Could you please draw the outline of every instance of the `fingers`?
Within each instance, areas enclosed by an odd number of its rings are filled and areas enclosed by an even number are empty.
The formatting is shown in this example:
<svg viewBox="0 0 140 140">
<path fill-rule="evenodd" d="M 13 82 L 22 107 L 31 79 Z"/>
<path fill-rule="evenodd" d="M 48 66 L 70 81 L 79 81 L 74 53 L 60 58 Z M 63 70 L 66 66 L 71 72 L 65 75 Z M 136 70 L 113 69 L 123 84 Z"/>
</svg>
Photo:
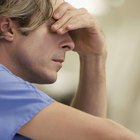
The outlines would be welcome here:
<svg viewBox="0 0 140 140">
<path fill-rule="evenodd" d="M 74 9 L 75 9 L 73 6 L 66 2 L 64 2 L 54 11 L 53 15 L 54 19 L 58 20 L 59 19 L 63 16 L 66 12 L 67 11 Z"/>
<path fill-rule="evenodd" d="M 66 12 L 63 16 L 64 17 L 62 17 L 58 20 L 52 25 L 52 29 L 55 31 L 61 32 L 65 31 L 72 30 L 79 28 L 81 28 L 89 22 L 86 22 L 86 20 L 92 20 L 88 18 L 90 17 L 84 13 L 83 10 L 79 9 L 77 10 L 71 10 Z"/>
<path fill-rule="evenodd" d="M 86 9 L 83 8 L 77 9 L 73 7 L 69 4 L 65 2 L 62 4 L 54 11 L 53 18 L 57 20 L 51 27 L 53 31 L 57 32 L 61 34 L 63 34 L 69 31 L 74 30 L 81 28 L 83 28 L 90 27 L 92 22 L 93 22 L 93 18 L 92 15 L 89 14 Z"/>
</svg>

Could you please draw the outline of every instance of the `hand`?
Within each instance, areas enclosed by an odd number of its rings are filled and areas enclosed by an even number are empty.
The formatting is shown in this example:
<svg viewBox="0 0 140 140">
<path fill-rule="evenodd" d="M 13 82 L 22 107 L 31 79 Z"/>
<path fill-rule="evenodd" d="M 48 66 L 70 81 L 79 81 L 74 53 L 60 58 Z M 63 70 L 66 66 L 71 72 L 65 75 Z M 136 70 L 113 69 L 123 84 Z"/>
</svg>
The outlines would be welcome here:
<svg viewBox="0 0 140 140">
<path fill-rule="evenodd" d="M 97 55 L 101 55 L 106 53 L 105 45 L 103 36 L 100 28 L 94 16 L 89 13 L 88 12 L 87 10 L 83 8 L 77 9 L 72 6 L 68 3 L 67 2 L 63 2 L 54 12 L 53 17 L 56 21 L 52 26 L 52 30 L 60 34 L 64 34 L 67 32 L 69 32 L 75 44 L 75 49 L 73 50 L 77 52 L 82 56 Z"/>
</svg>

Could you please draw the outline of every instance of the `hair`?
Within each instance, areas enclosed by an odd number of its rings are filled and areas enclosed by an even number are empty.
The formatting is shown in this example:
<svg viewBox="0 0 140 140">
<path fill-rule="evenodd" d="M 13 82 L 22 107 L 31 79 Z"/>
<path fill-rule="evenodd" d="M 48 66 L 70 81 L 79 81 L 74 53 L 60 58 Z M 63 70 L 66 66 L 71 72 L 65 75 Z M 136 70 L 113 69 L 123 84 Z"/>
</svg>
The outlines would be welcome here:
<svg viewBox="0 0 140 140">
<path fill-rule="evenodd" d="M 50 0 L 0 0 L 0 16 L 8 17 L 13 21 L 14 21 L 18 24 L 18 28 L 21 33 L 25 34 L 35 29 L 41 25 L 42 24 L 46 22 L 46 20 L 50 18 L 52 14 L 53 9 L 52 6 L 52 2 L 51 4 Z"/>
</svg>

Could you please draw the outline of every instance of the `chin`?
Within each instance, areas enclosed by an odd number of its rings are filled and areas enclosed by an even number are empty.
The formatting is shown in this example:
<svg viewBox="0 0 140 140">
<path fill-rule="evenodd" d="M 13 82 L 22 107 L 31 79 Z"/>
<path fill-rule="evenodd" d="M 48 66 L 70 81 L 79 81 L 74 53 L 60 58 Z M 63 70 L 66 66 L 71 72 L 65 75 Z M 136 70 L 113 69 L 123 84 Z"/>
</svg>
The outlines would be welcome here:
<svg viewBox="0 0 140 140">
<path fill-rule="evenodd" d="M 38 80 L 30 80 L 29 82 L 37 84 L 52 84 L 56 82 L 56 80 L 45 80 L 47 79 L 41 80 L 42 79 Z"/>
<path fill-rule="evenodd" d="M 52 83 L 56 82 L 57 78 L 57 74 L 56 76 L 39 76 L 37 79 L 37 77 L 32 79 L 30 82 L 38 84 L 54 84 Z"/>
<path fill-rule="evenodd" d="M 35 72 L 35 70 L 28 74 L 30 75 L 26 76 L 27 79 L 26 80 L 32 83 L 41 84 L 51 84 L 55 82 L 56 82 L 57 78 L 57 71 L 52 69 L 50 70 L 43 68 L 39 69 L 38 71 L 38 68 Z"/>
</svg>

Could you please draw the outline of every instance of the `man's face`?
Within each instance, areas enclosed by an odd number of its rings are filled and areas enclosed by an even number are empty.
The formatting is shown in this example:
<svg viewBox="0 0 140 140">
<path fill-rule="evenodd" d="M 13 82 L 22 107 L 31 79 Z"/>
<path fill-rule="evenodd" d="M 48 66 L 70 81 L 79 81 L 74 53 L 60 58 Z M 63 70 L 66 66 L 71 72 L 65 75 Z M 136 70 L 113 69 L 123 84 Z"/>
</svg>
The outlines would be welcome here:
<svg viewBox="0 0 140 140">
<path fill-rule="evenodd" d="M 50 26 L 54 21 L 48 21 L 42 25 L 37 29 L 36 30 L 31 32 L 28 36 L 18 35 L 16 37 L 15 48 L 11 51 L 13 51 L 13 59 L 16 63 L 15 68 L 16 66 L 15 72 L 17 75 L 28 81 L 38 83 L 52 83 L 56 81 L 57 77 L 57 73 L 60 69 L 65 58 L 65 54 L 67 50 L 73 49 L 74 45 L 73 42 L 68 33 L 61 35 L 51 31 Z M 64 1 L 60 0 L 52 0 L 52 4 L 55 1 L 54 9 L 55 9 Z"/>
</svg>

